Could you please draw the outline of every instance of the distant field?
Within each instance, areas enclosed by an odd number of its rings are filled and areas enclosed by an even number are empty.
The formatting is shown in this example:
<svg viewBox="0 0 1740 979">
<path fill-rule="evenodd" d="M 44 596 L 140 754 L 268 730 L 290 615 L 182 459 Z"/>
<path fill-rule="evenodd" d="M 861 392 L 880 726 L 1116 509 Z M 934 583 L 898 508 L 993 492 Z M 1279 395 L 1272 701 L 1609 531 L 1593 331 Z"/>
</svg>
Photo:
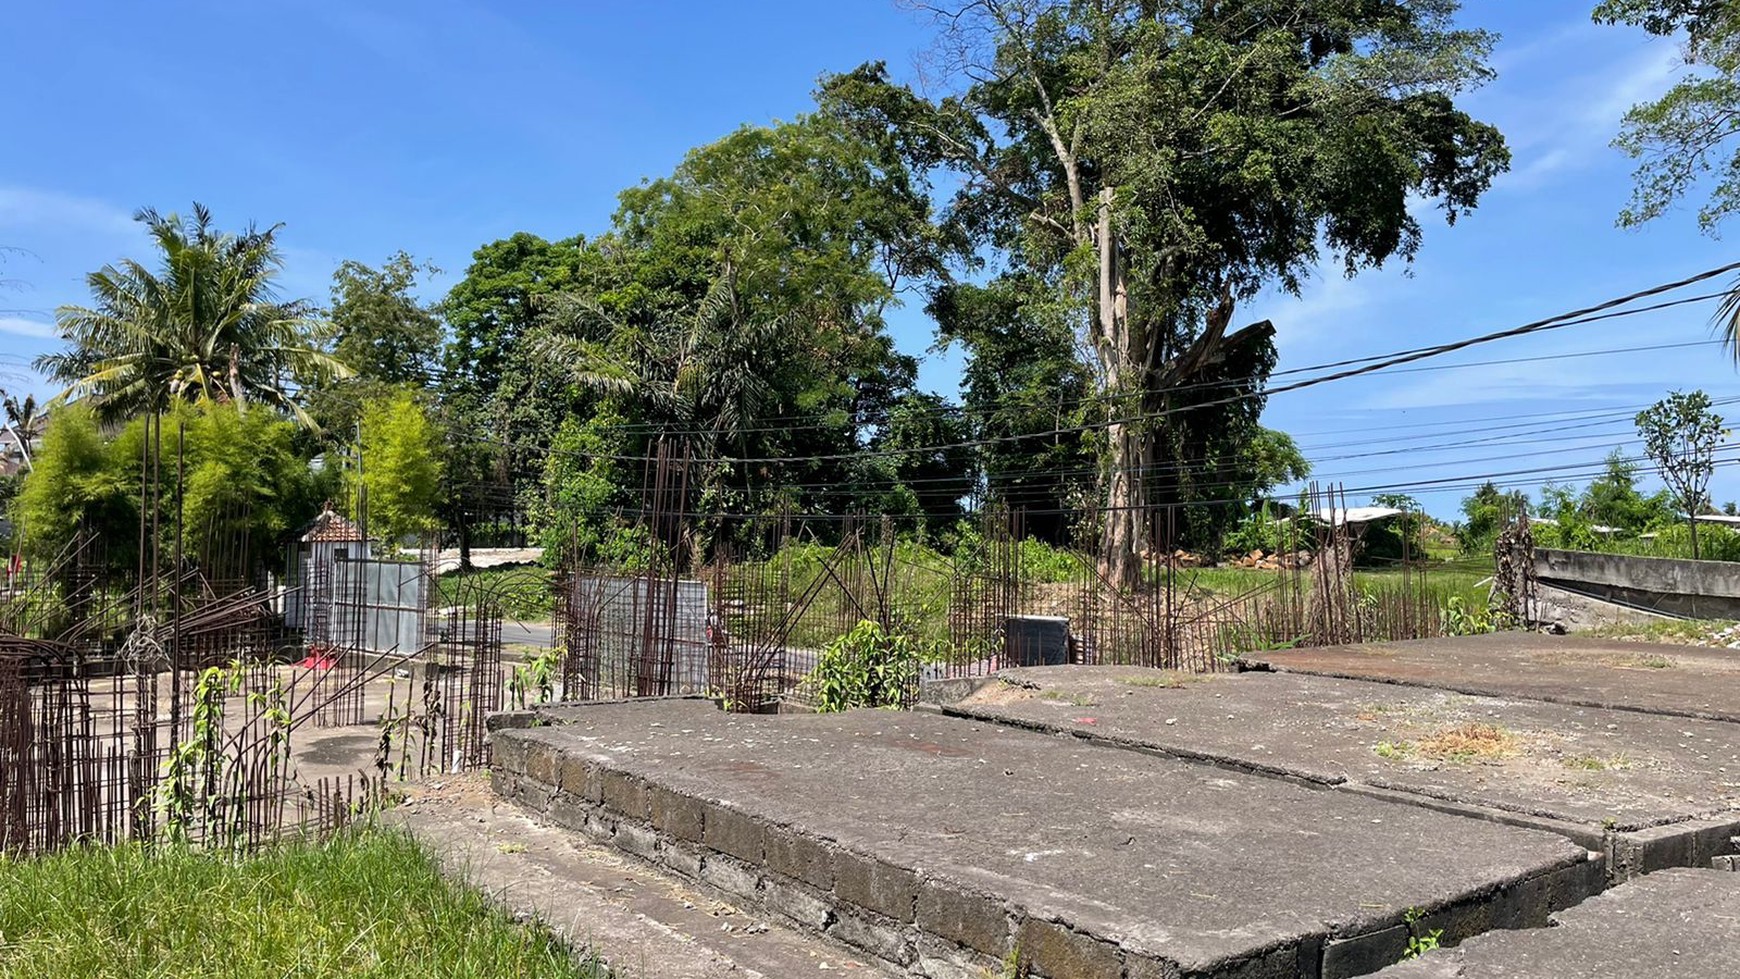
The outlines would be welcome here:
<svg viewBox="0 0 1740 979">
<path fill-rule="evenodd" d="M 255 856 L 231 858 L 166 847 L 150 853 L 137 846 L 90 847 L 34 859 L 0 859 L 0 978 L 27 979 L 186 977 L 236 978 L 462 976 L 483 979 L 606 979 L 603 967 L 575 962 L 566 948 L 540 927 L 520 924 L 476 893 L 443 878 L 430 858 L 403 834 L 364 830 L 323 843 L 286 844 Z"/>
</svg>

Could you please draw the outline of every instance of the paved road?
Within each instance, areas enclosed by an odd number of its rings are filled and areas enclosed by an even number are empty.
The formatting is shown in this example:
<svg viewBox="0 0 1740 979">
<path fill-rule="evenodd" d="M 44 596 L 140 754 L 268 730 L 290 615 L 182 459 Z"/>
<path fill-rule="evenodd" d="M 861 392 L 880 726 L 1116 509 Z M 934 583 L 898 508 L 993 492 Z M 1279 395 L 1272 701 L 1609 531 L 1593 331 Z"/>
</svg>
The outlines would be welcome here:
<svg viewBox="0 0 1740 979">
<path fill-rule="evenodd" d="M 502 625 L 502 642 L 504 647 L 516 645 L 549 648 L 554 642 L 554 630 L 551 622 L 521 622 L 505 618 Z"/>
</svg>

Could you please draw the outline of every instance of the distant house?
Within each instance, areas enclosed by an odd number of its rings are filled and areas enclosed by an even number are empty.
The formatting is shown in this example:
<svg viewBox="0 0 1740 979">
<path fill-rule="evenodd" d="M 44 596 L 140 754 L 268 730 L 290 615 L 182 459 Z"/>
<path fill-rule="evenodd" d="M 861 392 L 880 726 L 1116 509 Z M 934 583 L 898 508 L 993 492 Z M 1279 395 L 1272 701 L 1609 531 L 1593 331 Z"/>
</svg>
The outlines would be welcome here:
<svg viewBox="0 0 1740 979">
<path fill-rule="evenodd" d="M 311 561 L 331 566 L 334 562 L 370 558 L 369 541 L 356 524 L 333 510 L 329 505 L 306 526 L 298 541 L 298 561 Z"/>
</svg>

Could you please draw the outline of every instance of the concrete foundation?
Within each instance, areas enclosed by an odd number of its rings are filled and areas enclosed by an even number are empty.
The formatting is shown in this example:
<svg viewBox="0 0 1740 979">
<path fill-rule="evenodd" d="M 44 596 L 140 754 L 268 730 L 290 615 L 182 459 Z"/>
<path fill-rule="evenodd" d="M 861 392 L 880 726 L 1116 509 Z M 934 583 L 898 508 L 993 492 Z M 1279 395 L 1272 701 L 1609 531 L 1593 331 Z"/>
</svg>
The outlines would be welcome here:
<svg viewBox="0 0 1740 979">
<path fill-rule="evenodd" d="M 911 975 L 962 977 L 1018 956 L 1038 976 L 1119 979 L 1153 976 L 1235 977 L 1341 977 L 1369 973 L 1399 960 L 1410 936 L 1441 928 L 1446 944 L 1494 928 L 1532 927 L 1603 888 L 1603 862 L 1562 835 L 1169 758 L 1072 742 L 992 724 L 925 714 L 866 711 L 804 717 L 728 715 L 696 702 L 664 701 L 553 712 L 564 723 L 496 730 L 496 790 L 544 817 Z"/>
<path fill-rule="evenodd" d="M 1462 694 L 1429 688 L 1293 674 L 1253 673 L 1207 676 L 1118 667 L 1062 667 L 1003 671 L 943 712 L 1137 750 L 1555 832 L 1604 854 L 1613 881 L 1673 866 L 1708 867 L 1713 857 L 1735 854 L 1732 838 L 1740 834 L 1740 724 Z"/>
<path fill-rule="evenodd" d="M 1310 674 L 1433 688 L 1474 695 L 1536 700 L 1563 704 L 1735 722 L 1740 722 L 1740 651 L 1608 641 L 1524 632 L 1508 632 L 1476 636 L 1286 650 L 1248 654 L 1240 659 L 1241 669 Z"/>
</svg>

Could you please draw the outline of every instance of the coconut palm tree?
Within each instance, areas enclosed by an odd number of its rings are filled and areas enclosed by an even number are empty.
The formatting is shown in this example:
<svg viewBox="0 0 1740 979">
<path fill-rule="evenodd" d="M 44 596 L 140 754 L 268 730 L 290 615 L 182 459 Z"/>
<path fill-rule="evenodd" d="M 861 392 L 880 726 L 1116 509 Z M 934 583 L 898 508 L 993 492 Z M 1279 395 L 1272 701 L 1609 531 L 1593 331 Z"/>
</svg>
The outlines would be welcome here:
<svg viewBox="0 0 1740 979">
<path fill-rule="evenodd" d="M 273 282 L 282 265 L 274 235 L 280 226 L 231 234 L 214 230 L 209 210 L 196 202 L 188 219 L 146 208 L 135 213 L 161 254 L 156 271 L 132 259 L 104 267 L 86 278 L 93 300 L 92 306 L 63 306 L 56 311 L 57 331 L 70 348 L 36 358 L 36 368 L 67 387 L 59 399 L 90 398 L 104 417 L 115 418 L 164 409 L 175 401 L 259 402 L 284 411 L 309 428 L 317 427 L 295 397 L 301 384 L 318 378 L 348 376 L 351 371 L 321 348 L 330 328 L 306 300 L 278 301 Z"/>
<path fill-rule="evenodd" d="M 0 407 L 5 417 L 4 430 L 11 434 L 19 449 L 23 463 L 25 471 L 32 469 L 31 442 L 42 434 L 45 418 L 38 410 L 34 395 L 27 395 L 21 400 L 0 390 Z"/>
</svg>

